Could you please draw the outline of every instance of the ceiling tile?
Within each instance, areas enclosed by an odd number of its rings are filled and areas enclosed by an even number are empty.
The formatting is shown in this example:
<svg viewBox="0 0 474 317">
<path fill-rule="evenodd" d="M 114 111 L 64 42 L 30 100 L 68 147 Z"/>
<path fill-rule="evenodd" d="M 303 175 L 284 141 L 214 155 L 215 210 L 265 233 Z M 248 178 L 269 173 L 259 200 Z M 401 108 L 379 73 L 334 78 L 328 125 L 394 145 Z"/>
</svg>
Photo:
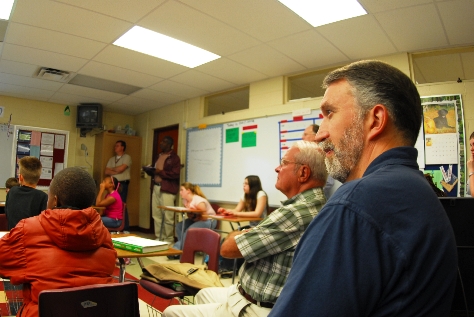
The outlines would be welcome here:
<svg viewBox="0 0 474 317">
<path fill-rule="evenodd" d="M 389 0 L 358 0 L 361 5 L 370 13 L 377 13 L 386 11 L 390 11 L 396 9 L 405 8 L 422 4 L 428 4 L 434 2 L 431 0 L 395 0 L 397 1 Z"/>
<path fill-rule="evenodd" d="M 133 115 L 137 115 L 149 111 L 159 108 L 167 104 L 155 101 L 139 98 L 132 96 L 128 96 L 118 101 L 113 103 L 109 106 L 111 109 L 118 110 L 123 113 Z"/>
<path fill-rule="evenodd" d="M 91 61 L 84 66 L 79 72 L 81 74 L 105 79 L 118 82 L 136 86 L 141 87 L 147 87 L 156 83 L 164 79 L 157 77 L 123 68 L 93 61 Z"/>
<path fill-rule="evenodd" d="M 134 25 L 131 23 L 87 10 L 48 0 L 22 0 L 17 1 L 10 20 L 16 22 L 62 32 L 107 43 L 111 43 Z"/>
<path fill-rule="evenodd" d="M 59 89 L 58 92 L 69 94 L 81 95 L 88 96 L 99 99 L 109 101 L 115 101 L 124 97 L 124 95 L 116 93 L 105 91 L 79 86 L 68 84 L 66 84 Z"/>
<path fill-rule="evenodd" d="M 184 3 L 229 25 L 246 33 L 259 40 L 264 42 L 287 36 L 291 34 L 307 30 L 312 29 L 312 26 L 282 4 L 275 0 L 261 0 L 257 1 L 253 0 L 226 1 L 204 0 L 194 1 L 196 0 L 180 0 Z"/>
<path fill-rule="evenodd" d="M 181 101 L 185 98 L 175 95 L 164 92 L 161 92 L 156 90 L 148 89 L 142 89 L 132 94 L 133 98 L 134 97 L 150 100 L 155 101 L 166 104 L 175 103 L 179 101 Z"/>
<path fill-rule="evenodd" d="M 152 30 L 191 44 L 219 55 L 224 56 L 244 49 L 259 44 L 257 40 L 236 29 L 201 12 L 175 1 L 168 1 L 162 6 L 140 21 L 139 25 Z"/>
<path fill-rule="evenodd" d="M 232 83 L 239 85 L 246 84 L 252 82 L 259 81 L 267 77 L 264 74 L 240 64 L 227 58 L 221 58 L 210 63 L 206 63 L 194 69 L 215 77 L 217 77 Z"/>
<path fill-rule="evenodd" d="M 442 25 L 434 4 L 424 5 L 402 9 L 395 11 L 380 13 L 375 15 L 377 20 L 400 52 L 408 52 L 447 46 L 448 44 Z"/>
<path fill-rule="evenodd" d="M 15 85 L 46 90 L 57 91 L 62 85 L 63 87 L 64 83 L 47 80 L 36 78 L 29 77 L 10 74 L 0 73 L 0 82 L 5 83 L 9 83 Z"/>
<path fill-rule="evenodd" d="M 236 85 L 231 83 L 215 77 L 202 73 L 195 70 L 191 70 L 173 77 L 172 80 L 180 83 L 184 84 L 204 90 L 208 92 L 213 91 L 218 91 L 227 89 Z"/>
<path fill-rule="evenodd" d="M 181 96 L 187 99 L 193 98 L 202 95 L 209 93 L 209 91 L 204 90 L 170 80 L 164 80 L 148 88 L 163 92 L 168 92 L 175 95 Z"/>
<path fill-rule="evenodd" d="M 316 29 L 327 39 L 330 39 L 331 43 L 351 59 L 354 60 L 377 56 L 382 56 L 397 53 L 396 49 L 373 16 L 366 15 L 322 26 Z"/>
<path fill-rule="evenodd" d="M 448 38 L 450 44 L 455 45 L 466 44 L 470 44 L 474 43 L 474 20 L 473 16 L 474 10 L 474 1 L 470 0 L 456 0 L 458 1 L 442 2 L 437 4 Z"/>
<path fill-rule="evenodd" d="M 126 69 L 155 76 L 161 78 L 168 78 L 188 70 L 189 68 L 157 58 L 112 45 L 110 45 L 95 57 L 93 60 L 99 62 L 120 67 Z"/>
<path fill-rule="evenodd" d="M 303 66 L 287 56 L 279 52 L 267 45 L 260 45 L 232 55 L 229 58 L 239 63 L 247 66 L 271 77 L 290 73 L 305 70 Z"/>
<path fill-rule="evenodd" d="M 151 11 L 167 0 L 140 0 L 138 1 L 122 0 L 105 1 L 101 0 L 83 0 L 79 1 L 75 0 L 55 0 L 55 1 L 92 11 L 116 18 L 135 23 L 145 16 Z"/>
<path fill-rule="evenodd" d="M 54 92 L 50 90 L 39 89 L 30 87 L 10 84 L 0 83 L 0 92 L 4 91 L 8 92 L 7 95 L 17 94 L 23 96 L 28 96 L 27 99 L 44 100 L 48 99 L 48 98 L 54 94 Z M 41 98 L 42 99 L 37 99 L 37 98 Z"/>
<path fill-rule="evenodd" d="M 295 61 L 309 69 L 348 61 L 348 57 L 344 55 L 341 51 L 319 34 L 313 29 L 308 31 L 302 32 L 294 35 L 269 42 L 269 45 L 287 56 L 291 56 Z"/>
<path fill-rule="evenodd" d="M 110 102 L 108 101 L 97 98 L 93 98 L 88 96 L 82 95 L 69 94 L 67 93 L 57 92 L 48 100 L 51 102 L 68 105 L 77 105 L 81 103 L 96 103 L 105 104 Z"/>
<path fill-rule="evenodd" d="M 9 44 L 5 43 L 2 54 L 2 59 L 12 61 L 39 65 L 37 67 L 46 67 L 75 72 L 83 66 L 87 61 L 87 60 L 67 55 L 30 48 Z"/>
<path fill-rule="evenodd" d="M 38 71 L 38 67 L 39 66 L 30 64 L 12 61 L 11 61 L 4 59 L 0 60 L 0 72 L 9 74 L 13 74 L 23 76 L 32 76 L 32 74 L 34 74 Z"/>
<path fill-rule="evenodd" d="M 11 22 L 9 26 L 8 33 L 6 40 L 7 43 L 49 51 L 77 57 L 89 59 L 94 56 L 106 46 L 106 44 L 59 32 L 42 29 L 39 28 Z"/>
</svg>

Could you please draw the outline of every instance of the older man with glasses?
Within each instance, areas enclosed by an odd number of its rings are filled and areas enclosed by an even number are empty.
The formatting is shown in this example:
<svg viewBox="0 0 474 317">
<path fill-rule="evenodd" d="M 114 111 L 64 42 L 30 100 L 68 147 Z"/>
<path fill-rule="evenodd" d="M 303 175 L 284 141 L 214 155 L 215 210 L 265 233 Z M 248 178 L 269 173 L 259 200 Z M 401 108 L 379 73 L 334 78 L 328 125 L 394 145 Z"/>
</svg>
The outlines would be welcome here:
<svg viewBox="0 0 474 317">
<path fill-rule="evenodd" d="M 267 316 L 279 296 L 291 268 L 293 257 L 298 241 L 309 224 L 318 213 L 326 201 L 322 188 L 326 181 L 327 173 L 324 161 L 324 156 L 315 142 L 298 141 L 288 150 L 275 170 L 277 174 L 276 188 L 289 198 L 282 202 L 282 206 L 273 212 L 255 227 L 248 230 L 231 232 L 221 247 L 221 256 L 228 258 L 244 258 L 245 262 L 239 271 L 240 283 L 226 288 L 205 288 L 198 293 L 195 298 L 196 305 L 179 305 L 169 306 L 164 312 L 162 316 Z"/>
</svg>

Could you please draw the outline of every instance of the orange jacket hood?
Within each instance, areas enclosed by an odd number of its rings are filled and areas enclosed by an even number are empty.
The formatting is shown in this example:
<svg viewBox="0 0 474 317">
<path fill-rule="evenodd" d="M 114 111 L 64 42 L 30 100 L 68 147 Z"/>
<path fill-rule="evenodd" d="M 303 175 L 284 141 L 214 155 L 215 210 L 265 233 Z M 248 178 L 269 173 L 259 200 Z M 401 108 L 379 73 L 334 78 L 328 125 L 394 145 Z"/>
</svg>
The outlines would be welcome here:
<svg viewBox="0 0 474 317">
<path fill-rule="evenodd" d="M 45 232 L 50 238 L 59 248 L 70 251 L 88 251 L 97 249 L 102 246 L 110 244 L 110 234 L 103 224 L 96 210 L 91 208 L 81 210 L 65 209 L 49 209 L 42 212 L 39 216 L 39 221 Z"/>
</svg>

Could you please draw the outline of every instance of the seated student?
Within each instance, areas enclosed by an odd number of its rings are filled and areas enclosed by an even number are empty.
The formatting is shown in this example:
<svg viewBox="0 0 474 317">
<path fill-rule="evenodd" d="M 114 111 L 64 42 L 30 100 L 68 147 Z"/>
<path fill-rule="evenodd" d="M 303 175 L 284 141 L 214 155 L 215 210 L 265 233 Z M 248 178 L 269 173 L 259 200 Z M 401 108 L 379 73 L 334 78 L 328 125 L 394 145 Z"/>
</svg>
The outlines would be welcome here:
<svg viewBox="0 0 474 317">
<path fill-rule="evenodd" d="M 15 227 L 18 222 L 22 219 L 38 215 L 44 210 L 45 211 L 48 198 L 47 194 L 42 191 L 35 189 L 40 178 L 42 169 L 42 164 L 38 158 L 31 156 L 27 156 L 20 159 L 18 163 L 19 167 L 19 180 L 20 186 L 16 186 L 11 188 L 8 193 L 5 205 L 5 211 L 9 230 Z"/>
<path fill-rule="evenodd" d="M 250 175 L 245 178 L 243 186 L 244 193 L 235 209 L 231 209 L 219 208 L 217 213 L 221 213 L 238 216 L 244 216 L 265 218 L 267 216 L 268 206 L 268 201 L 266 193 L 262 189 L 260 178 L 254 175 Z M 219 261 L 219 271 L 221 274 L 221 278 L 231 277 L 232 271 L 234 267 L 234 259 L 227 259 L 220 256 Z M 251 221 L 249 226 L 243 227 L 242 229 L 254 227 L 261 221 Z M 238 270 L 245 260 L 242 259 L 237 259 L 236 268 Z"/>
<path fill-rule="evenodd" d="M 20 183 L 19 183 L 17 178 L 13 177 L 11 177 L 6 180 L 5 185 L 6 190 L 5 191 L 7 195 L 9 191 L 12 187 L 16 186 L 20 186 Z"/>
<path fill-rule="evenodd" d="M 250 175 L 245 178 L 243 186 L 244 193 L 235 209 L 231 209 L 219 208 L 217 212 L 222 213 L 238 216 L 256 217 L 265 218 L 267 214 L 268 206 L 267 194 L 263 191 L 259 177 L 254 175 Z M 258 225 L 259 221 L 250 222 L 250 226 L 254 227 L 254 226 Z"/>
<path fill-rule="evenodd" d="M 17 316 L 28 317 L 38 317 L 38 295 L 43 290 L 64 288 L 114 282 L 111 276 L 114 270 L 116 254 L 108 231 L 104 226 L 97 211 L 89 206 L 93 204 L 95 197 L 95 183 L 91 176 L 85 171 L 76 167 L 65 169 L 58 173 L 51 182 L 48 196 L 47 209 L 37 216 L 21 220 L 12 230 L 0 239 L 0 276 L 9 277 L 12 284 L 23 284 L 23 304 Z"/>
<path fill-rule="evenodd" d="M 116 178 L 108 176 L 103 179 L 100 185 L 99 192 L 96 199 L 96 206 L 101 207 L 106 207 L 104 211 L 100 213 L 102 217 L 101 218 L 105 226 L 113 228 L 121 225 L 123 220 L 123 203 L 120 195 L 118 191 L 120 184 Z"/>
<path fill-rule="evenodd" d="M 20 185 L 17 179 L 13 177 L 11 177 L 7 179 L 5 183 L 5 192 L 7 196 L 5 197 L 8 197 L 8 193 L 12 187 L 16 186 L 20 186 Z M 5 209 L 3 209 L 1 213 L 5 213 Z"/>
<path fill-rule="evenodd" d="M 178 241 L 174 244 L 173 248 L 182 250 L 186 236 L 186 231 L 190 228 L 205 228 L 214 229 L 216 226 L 216 220 L 208 219 L 204 219 L 202 215 L 215 215 L 215 212 L 198 185 L 194 185 L 188 182 L 184 182 L 180 188 L 180 194 L 182 198 L 183 205 L 188 209 L 200 210 L 204 213 L 187 213 L 187 219 L 184 220 L 184 235 L 182 236 L 182 230 L 183 222 L 179 222 L 176 226 L 176 233 L 178 237 Z"/>
</svg>

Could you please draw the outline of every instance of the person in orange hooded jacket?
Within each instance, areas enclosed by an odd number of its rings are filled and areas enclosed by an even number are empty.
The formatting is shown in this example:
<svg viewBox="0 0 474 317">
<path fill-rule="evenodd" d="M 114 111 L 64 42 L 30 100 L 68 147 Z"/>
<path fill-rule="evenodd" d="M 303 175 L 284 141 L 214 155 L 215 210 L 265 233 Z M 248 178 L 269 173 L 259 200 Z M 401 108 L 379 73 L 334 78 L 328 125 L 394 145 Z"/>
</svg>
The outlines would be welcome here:
<svg viewBox="0 0 474 317">
<path fill-rule="evenodd" d="M 23 284 L 23 305 L 19 310 L 16 316 L 29 317 L 38 316 L 38 296 L 41 291 L 46 290 L 114 282 L 111 276 L 115 267 L 116 252 L 113 246 L 109 232 L 104 226 L 99 215 L 95 209 L 91 208 L 96 196 L 94 179 L 85 171 L 75 167 L 65 169 L 57 174 L 52 181 L 49 188 L 47 208 L 40 215 L 22 220 L 8 233 L 0 239 L 0 275 L 9 278 L 12 284 Z"/>
</svg>

